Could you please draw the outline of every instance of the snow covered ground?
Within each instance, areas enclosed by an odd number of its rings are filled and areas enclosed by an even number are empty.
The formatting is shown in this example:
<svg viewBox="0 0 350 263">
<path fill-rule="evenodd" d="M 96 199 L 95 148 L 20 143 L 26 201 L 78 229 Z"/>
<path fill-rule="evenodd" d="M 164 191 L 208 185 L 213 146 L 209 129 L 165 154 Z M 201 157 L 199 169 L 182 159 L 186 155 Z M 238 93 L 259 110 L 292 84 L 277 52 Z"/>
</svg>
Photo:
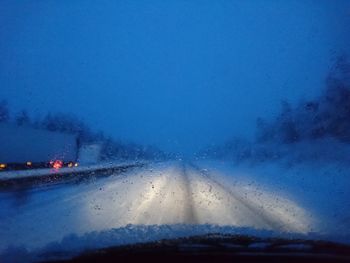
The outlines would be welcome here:
<svg viewBox="0 0 350 263">
<path fill-rule="evenodd" d="M 220 182 L 229 186 L 237 192 L 246 195 L 247 199 L 251 198 L 266 211 L 274 217 L 282 219 L 283 218 L 289 227 L 296 227 L 300 230 L 315 232 L 325 235 L 334 236 L 335 240 L 350 243 L 350 168 L 344 163 L 338 162 L 305 162 L 291 166 L 287 166 L 282 162 L 266 162 L 259 165 L 244 165 L 236 166 L 228 162 L 211 161 L 213 162 L 204 161 L 206 162 L 200 162 L 200 166 L 205 169 Z M 254 195 L 259 195 L 258 199 L 251 196 Z"/>
<path fill-rule="evenodd" d="M 344 167 L 334 167 L 330 165 L 321 167 L 299 166 L 288 168 L 279 165 L 241 166 L 237 167 L 227 162 L 209 161 L 192 163 L 174 162 L 156 163 L 124 173 L 77 184 L 70 184 L 51 187 L 41 187 L 18 191 L 0 192 L 0 255 L 19 254 L 20 248 L 27 252 L 61 250 L 81 250 L 91 248 L 154 240 L 158 238 L 168 238 L 216 232 L 279 236 L 329 239 L 344 242 L 350 242 L 350 204 L 348 170 Z"/>
</svg>

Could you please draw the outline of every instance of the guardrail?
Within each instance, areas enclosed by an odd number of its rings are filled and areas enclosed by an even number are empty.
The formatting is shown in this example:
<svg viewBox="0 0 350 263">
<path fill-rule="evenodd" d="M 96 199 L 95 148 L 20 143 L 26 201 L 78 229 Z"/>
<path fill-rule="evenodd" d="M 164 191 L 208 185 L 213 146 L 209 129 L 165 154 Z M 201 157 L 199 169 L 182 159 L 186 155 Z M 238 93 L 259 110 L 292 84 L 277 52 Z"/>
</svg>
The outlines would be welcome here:
<svg viewBox="0 0 350 263">
<path fill-rule="evenodd" d="M 2 172 L 0 175 L 0 190 L 14 190 L 12 189 L 31 187 L 46 184 L 53 184 L 74 182 L 78 182 L 88 178 L 97 178 L 109 176 L 116 173 L 121 173 L 126 171 L 132 168 L 141 167 L 147 164 L 145 163 L 137 162 L 135 163 L 121 163 L 115 164 L 111 163 L 107 164 L 103 164 L 70 168 L 52 169 L 46 169 L 28 170 L 20 171 Z"/>
</svg>

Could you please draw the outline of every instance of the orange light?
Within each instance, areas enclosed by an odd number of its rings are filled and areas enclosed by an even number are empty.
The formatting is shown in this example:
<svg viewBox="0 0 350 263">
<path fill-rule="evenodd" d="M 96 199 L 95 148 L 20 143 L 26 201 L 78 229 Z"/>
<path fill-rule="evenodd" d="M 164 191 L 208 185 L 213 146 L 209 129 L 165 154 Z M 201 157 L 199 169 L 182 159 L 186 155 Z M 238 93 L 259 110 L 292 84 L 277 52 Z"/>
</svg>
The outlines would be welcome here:
<svg viewBox="0 0 350 263">
<path fill-rule="evenodd" d="M 27 162 L 26 163 L 27 166 L 31 166 L 32 164 L 33 163 L 29 161 Z"/>
<path fill-rule="evenodd" d="M 58 169 L 62 168 L 63 164 L 63 162 L 59 160 L 55 160 L 57 161 L 54 161 L 52 166 L 54 169 Z"/>
<path fill-rule="evenodd" d="M 5 164 L 0 164 L 0 169 L 3 169 L 7 167 L 7 165 Z"/>
<path fill-rule="evenodd" d="M 69 164 L 68 162 L 68 167 L 72 167 L 73 165 L 73 163 L 71 161 Z"/>
</svg>

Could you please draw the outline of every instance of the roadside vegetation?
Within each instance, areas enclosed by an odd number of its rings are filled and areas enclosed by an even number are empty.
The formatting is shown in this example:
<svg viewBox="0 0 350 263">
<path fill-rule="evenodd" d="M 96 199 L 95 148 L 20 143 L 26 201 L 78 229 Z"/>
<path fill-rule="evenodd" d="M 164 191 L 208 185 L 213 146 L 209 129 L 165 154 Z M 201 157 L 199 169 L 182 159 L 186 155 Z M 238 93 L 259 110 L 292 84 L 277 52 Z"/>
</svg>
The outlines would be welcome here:
<svg viewBox="0 0 350 263">
<path fill-rule="evenodd" d="M 337 58 L 326 79 L 326 87 L 322 92 L 319 97 L 305 101 L 301 101 L 295 105 L 291 105 L 288 101 L 282 101 L 281 105 L 281 109 L 275 118 L 268 120 L 261 118 L 257 118 L 256 135 L 253 141 L 242 138 L 234 138 L 223 145 L 215 147 L 209 147 L 200 152 L 198 156 L 205 157 L 212 157 L 220 159 L 228 159 L 238 162 L 248 160 L 254 162 L 260 162 L 279 159 L 285 159 L 290 163 L 312 160 L 318 160 L 322 159 L 342 161 L 350 161 L 350 63 L 345 55 Z"/>
</svg>

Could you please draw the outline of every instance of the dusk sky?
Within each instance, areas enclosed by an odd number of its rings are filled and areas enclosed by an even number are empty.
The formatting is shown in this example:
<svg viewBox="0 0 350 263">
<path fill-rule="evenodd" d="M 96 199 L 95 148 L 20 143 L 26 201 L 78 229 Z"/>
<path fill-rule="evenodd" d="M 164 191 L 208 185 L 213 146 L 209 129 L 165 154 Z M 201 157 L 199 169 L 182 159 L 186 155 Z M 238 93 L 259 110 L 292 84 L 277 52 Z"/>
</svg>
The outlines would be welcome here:
<svg viewBox="0 0 350 263">
<path fill-rule="evenodd" d="M 0 7 L 0 99 L 7 99 L 11 108 L 16 112 L 23 108 L 28 110 L 32 116 L 42 116 L 48 112 L 64 112 L 73 113 L 87 122 L 93 129 L 102 130 L 115 138 L 145 144 L 153 144 L 162 149 L 190 154 L 209 144 L 221 143 L 236 135 L 253 136 L 256 118 L 260 116 L 268 118 L 278 111 L 282 98 L 293 102 L 318 95 L 324 87 L 324 80 L 335 56 L 350 52 L 350 1 L 333 0 L 301 1 L 277 1 L 187 0 L 167 1 L 161 0 L 139 1 L 86 0 L 64 1 L 43 0 L 33 1 L 1 0 Z"/>
</svg>

